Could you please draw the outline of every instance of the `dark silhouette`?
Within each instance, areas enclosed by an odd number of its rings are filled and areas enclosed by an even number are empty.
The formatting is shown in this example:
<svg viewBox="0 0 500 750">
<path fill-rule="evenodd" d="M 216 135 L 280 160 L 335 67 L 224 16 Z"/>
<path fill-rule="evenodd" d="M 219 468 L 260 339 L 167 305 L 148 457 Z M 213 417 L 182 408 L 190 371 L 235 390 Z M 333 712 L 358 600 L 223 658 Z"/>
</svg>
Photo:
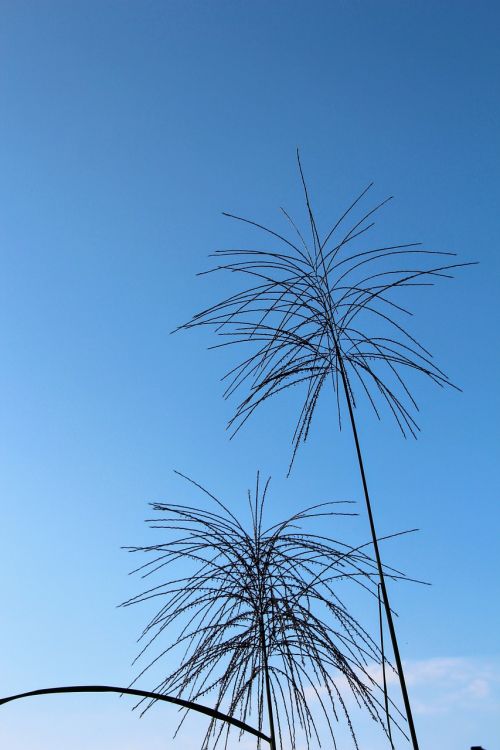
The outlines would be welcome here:
<svg viewBox="0 0 500 750">
<path fill-rule="evenodd" d="M 360 389 L 380 419 L 380 403 L 390 411 L 403 435 L 416 435 L 418 427 L 413 414 L 419 408 L 404 377 L 406 371 L 424 375 L 438 385 L 456 388 L 445 373 L 433 362 L 432 355 L 405 329 L 404 318 L 412 313 L 401 304 L 400 295 L 405 289 L 432 285 L 437 278 L 451 278 L 451 270 L 472 264 L 450 262 L 451 253 L 430 251 L 415 243 L 358 248 L 353 244 L 373 226 L 372 217 L 390 198 L 349 220 L 372 184 L 368 185 L 321 239 L 313 212 L 298 152 L 298 165 L 306 203 L 310 240 L 306 238 L 286 211 L 282 210 L 293 231 L 293 239 L 254 221 L 230 214 L 224 214 L 264 232 L 267 243 L 260 249 L 236 249 L 216 251 L 217 264 L 213 271 L 240 275 L 249 284 L 245 288 L 198 314 L 180 328 L 210 326 L 226 340 L 212 348 L 243 343 L 252 346 L 252 352 L 225 376 L 228 382 L 225 397 L 246 386 L 247 393 L 229 424 L 235 434 L 260 404 L 272 396 L 301 383 L 307 394 L 295 427 L 291 467 L 301 440 L 306 440 L 321 391 L 329 381 L 336 395 L 338 421 L 341 427 L 342 399 L 345 403 L 353 436 L 379 577 L 383 602 L 414 750 L 419 748 L 385 581 L 354 411 L 357 405 L 355 391 Z"/>
<path fill-rule="evenodd" d="M 248 532 L 229 508 L 198 483 L 184 476 L 213 501 L 217 512 L 173 503 L 153 503 L 157 515 L 149 521 L 151 528 L 166 531 L 160 542 L 149 546 L 127 548 L 132 552 L 148 553 L 152 558 L 136 569 L 144 576 L 165 574 L 172 563 L 190 561 L 193 567 L 180 578 L 168 577 L 126 602 L 124 606 L 160 598 L 160 609 L 143 631 L 143 654 L 176 624 L 181 635 L 159 648 L 137 679 L 163 656 L 180 648 L 183 654 L 179 666 L 159 683 L 154 691 L 196 700 L 213 693 L 216 711 L 226 704 L 226 713 L 245 723 L 254 710 L 260 732 L 267 713 L 271 748 L 282 747 L 285 733 L 292 749 L 296 747 L 297 728 L 302 728 L 308 748 L 312 737 L 319 739 L 316 711 L 324 716 L 335 747 L 334 720 L 344 719 L 357 746 L 355 734 L 343 694 L 348 689 L 390 738 L 389 703 L 387 694 L 366 669 L 369 663 L 386 661 L 379 647 L 339 598 L 339 586 L 347 581 L 360 586 L 377 601 L 377 563 L 363 551 L 370 543 L 354 548 L 327 536 L 303 532 L 300 524 L 312 518 L 356 515 L 349 510 L 339 510 L 343 503 L 325 503 L 313 506 L 267 528 L 262 520 L 269 481 L 262 485 L 257 474 L 255 493 L 248 495 L 252 523 Z M 221 727 L 212 719 L 201 750 L 217 744 L 224 731 L 228 734 L 231 726 Z M 407 578 L 399 571 L 386 567 L 386 575 L 392 579 Z M 142 710 L 152 706 L 153 698 Z"/>
<path fill-rule="evenodd" d="M 451 278 L 450 270 L 473 264 L 448 262 L 453 254 L 425 250 L 416 243 L 354 249 L 352 243 L 374 225 L 369 219 L 390 199 L 383 201 L 341 230 L 371 186 L 358 196 L 324 238 L 320 239 L 300 161 L 297 156 L 310 227 L 309 243 L 287 213 L 282 211 L 297 237 L 294 242 L 254 221 L 225 214 L 261 230 L 272 244 L 261 250 L 249 249 L 217 251 L 220 262 L 212 271 L 227 271 L 251 280 L 248 287 L 200 313 L 180 328 L 211 325 L 226 341 L 218 346 L 244 342 L 254 347 L 253 353 L 228 373 L 227 398 L 244 385 L 249 389 L 230 423 L 234 435 L 263 401 L 295 385 L 303 383 L 307 393 L 295 427 L 290 471 L 300 443 L 307 438 L 320 393 L 328 380 L 334 388 L 339 428 L 345 408 L 353 436 L 372 540 L 355 548 L 328 536 L 302 532 L 298 524 L 308 519 L 356 514 L 332 509 L 335 502 L 312 506 L 269 528 L 263 527 L 263 512 L 268 483 L 261 487 L 258 474 L 254 497 L 249 496 L 252 524 L 248 533 L 230 510 L 202 486 L 185 476 L 217 504 L 219 513 L 171 503 L 152 504 L 159 516 L 150 523 L 174 536 L 163 543 L 129 549 L 153 554 L 153 558 L 138 569 L 145 578 L 181 558 L 192 562 L 194 573 L 179 579 L 170 579 L 123 603 L 123 607 L 161 596 L 165 602 L 144 630 L 142 656 L 173 623 L 181 625 L 180 635 L 145 666 L 133 684 L 164 655 L 181 646 L 185 650 L 179 666 L 152 691 L 103 685 L 80 685 L 44 688 L 2 698 L 0 705 L 20 699 L 58 693 L 111 692 L 138 696 L 144 712 L 157 700 L 176 704 L 187 711 L 194 710 L 212 718 L 201 749 L 208 750 L 234 727 L 250 733 L 276 750 L 286 734 L 292 750 L 296 748 L 297 727 L 303 731 L 308 749 L 312 738 L 319 740 L 317 712 L 324 717 L 335 748 L 333 721 L 345 720 L 357 749 L 356 736 L 343 694 L 348 691 L 381 727 L 393 748 L 393 727 L 405 734 L 396 715 L 404 717 L 388 697 L 382 604 L 385 612 L 414 750 L 418 744 L 385 580 L 409 579 L 398 570 L 382 564 L 355 417 L 357 386 L 380 419 L 380 403 L 389 409 L 404 436 L 418 432 L 414 414 L 418 407 L 404 376 L 408 371 L 425 375 L 438 385 L 456 388 L 402 323 L 409 310 L 400 304 L 399 289 L 432 285 L 437 278 Z M 336 590 L 342 580 L 358 585 L 378 601 L 380 647 L 344 605 Z M 374 661 L 382 665 L 382 685 L 377 682 L 367 667 Z M 215 697 L 215 709 L 197 702 L 211 692 Z M 253 710 L 257 715 L 258 730 L 245 722 Z M 261 731 L 266 713 L 270 735 Z M 373 544 L 374 560 L 363 550 Z"/>
<path fill-rule="evenodd" d="M 163 701 L 210 716 L 213 721 L 220 720 L 252 734 L 263 740 L 270 742 L 270 738 L 266 735 L 241 721 L 204 705 L 157 693 L 128 687 L 123 687 L 99 685 L 81 685 L 79 686 L 66 686 L 40 689 L 9 696 L 0 699 L 0 705 L 17 700 L 26 698 L 52 694 L 83 693 L 92 693 L 109 692 L 137 696 L 145 699 L 149 698 L 155 701 Z"/>
</svg>

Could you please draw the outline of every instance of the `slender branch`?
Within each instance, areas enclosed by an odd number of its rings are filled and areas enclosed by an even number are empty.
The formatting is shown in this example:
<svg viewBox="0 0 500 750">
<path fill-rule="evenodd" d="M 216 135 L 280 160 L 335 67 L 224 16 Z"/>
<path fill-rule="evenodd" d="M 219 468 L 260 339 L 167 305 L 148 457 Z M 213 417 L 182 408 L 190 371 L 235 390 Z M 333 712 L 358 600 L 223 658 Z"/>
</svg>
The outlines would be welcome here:
<svg viewBox="0 0 500 750">
<path fill-rule="evenodd" d="M 392 750 L 394 750 L 394 745 L 392 739 L 388 696 L 386 674 L 385 656 L 382 613 L 382 603 L 380 593 L 380 584 L 378 584 L 378 598 L 379 620 L 380 633 L 381 657 L 383 679 L 384 701 L 387 724 L 387 730 Z"/>
<path fill-rule="evenodd" d="M 338 361 L 354 439 L 363 488 L 375 555 L 383 601 L 401 688 L 402 695 L 408 722 L 409 729 L 414 750 L 419 750 L 418 742 L 415 728 L 400 655 L 399 648 L 388 597 L 378 544 L 374 521 L 359 440 L 351 401 L 351 397 L 343 360 L 336 344 L 337 357 Z"/>
<path fill-rule="evenodd" d="M 248 732 L 267 742 L 271 743 L 271 738 L 247 724 L 212 708 L 196 703 L 158 693 L 138 689 L 103 685 L 79 685 L 75 686 L 66 686 L 40 689 L 9 696 L 0 699 L 0 705 L 13 701 L 25 698 L 51 694 L 74 693 L 94 693 L 107 692 L 132 695 L 175 704 L 184 708 L 198 712 L 233 725 L 244 731 Z"/>
<path fill-rule="evenodd" d="M 275 731 L 271 689 L 269 672 L 268 657 L 265 639 L 265 632 L 264 627 L 263 616 L 261 613 L 260 618 L 260 631 L 262 655 L 265 675 L 266 695 L 268 711 L 269 725 L 270 739 L 269 739 L 271 750 L 276 750 Z"/>
</svg>

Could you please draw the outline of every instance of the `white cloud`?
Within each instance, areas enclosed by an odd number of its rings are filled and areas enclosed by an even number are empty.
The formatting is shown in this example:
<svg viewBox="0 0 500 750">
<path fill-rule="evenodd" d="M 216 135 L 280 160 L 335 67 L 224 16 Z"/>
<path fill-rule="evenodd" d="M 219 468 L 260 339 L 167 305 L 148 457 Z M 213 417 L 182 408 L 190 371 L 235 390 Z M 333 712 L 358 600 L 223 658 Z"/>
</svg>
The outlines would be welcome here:
<svg viewBox="0 0 500 750">
<path fill-rule="evenodd" d="M 474 744 L 483 744 L 485 748 L 493 747 L 490 737 L 498 734 L 498 719 L 500 715 L 500 658 L 482 658 L 442 656 L 428 659 L 404 661 L 404 668 L 411 704 L 422 746 L 441 747 L 445 750 L 453 750 L 457 747 L 469 747 Z M 349 697 L 348 685 L 343 677 L 339 676 L 337 683 L 350 711 L 361 747 L 368 746 L 373 750 L 382 750 L 388 747 L 381 731 L 377 732 L 372 721 L 368 720 L 366 713 L 358 710 L 354 698 Z M 403 711 L 397 674 L 388 667 L 386 674 L 390 697 Z M 380 665 L 373 663 L 368 666 L 366 671 L 378 684 L 382 685 L 382 670 Z M 397 731 L 392 731 L 398 748 L 408 748 L 408 744 Z M 314 691 L 308 690 L 308 699 L 315 701 Z M 380 691 L 377 697 L 382 700 Z"/>
<path fill-rule="evenodd" d="M 497 660 L 492 660 L 457 657 L 442 657 L 405 663 L 405 673 L 410 694 L 415 697 L 413 701 L 415 713 L 426 714 L 443 714 L 464 711 L 471 712 L 500 710 L 500 678 Z"/>
</svg>

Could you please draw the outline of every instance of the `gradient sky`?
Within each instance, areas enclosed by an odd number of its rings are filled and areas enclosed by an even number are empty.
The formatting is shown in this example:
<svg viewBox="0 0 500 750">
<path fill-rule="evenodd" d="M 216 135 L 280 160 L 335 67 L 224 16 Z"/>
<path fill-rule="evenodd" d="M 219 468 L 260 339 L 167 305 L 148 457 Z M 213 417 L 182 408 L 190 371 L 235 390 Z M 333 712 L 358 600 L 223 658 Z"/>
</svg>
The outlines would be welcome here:
<svg viewBox="0 0 500 750">
<path fill-rule="evenodd" d="M 127 576 L 134 563 L 120 547 L 152 541 L 144 522 L 148 500 L 199 500 L 172 471 L 177 468 L 204 483 L 241 513 L 257 468 L 272 477 L 270 519 L 324 499 L 362 498 L 349 432 L 338 433 L 332 397 L 326 396 L 290 480 L 285 479 L 298 392 L 265 407 L 231 443 L 224 428 L 236 402 L 223 402 L 220 378 L 236 360 L 236 352 L 206 352 L 213 339 L 205 332 L 168 336 L 175 326 L 224 293 L 224 278 L 195 278 L 213 249 L 241 245 L 250 235 L 220 214 L 225 209 L 283 228 L 278 209 L 283 205 L 305 222 L 294 152 L 299 145 L 320 225 L 329 225 L 369 181 L 375 180 L 374 197 L 396 196 L 379 219 L 373 234 L 384 242 L 417 240 L 481 263 L 419 296 L 412 328 L 464 392 L 444 391 L 417 381 L 422 433 L 417 442 L 400 438 L 389 418 L 379 425 L 365 409 L 358 417 L 380 535 L 418 526 L 420 533 L 384 545 L 383 558 L 433 587 L 397 586 L 390 590 L 422 749 L 457 750 L 481 743 L 487 750 L 500 749 L 498 478 L 498 358 L 499 8 L 494 2 L 235 2 L 71 0 L 0 0 L 0 411 L 2 615 L 0 621 L 1 695 L 68 682 L 128 684 L 137 671 L 130 665 L 147 611 L 115 608 L 142 587 L 139 580 Z M 139 721 L 124 698 L 87 696 L 38 699 L 0 708 L 0 744 L 10 750 L 194 748 L 198 719 L 173 743 L 174 709 L 161 706 Z M 357 520 L 345 523 L 339 533 L 369 538 L 363 512 Z M 385 744 L 361 723 L 362 750 L 382 750 Z"/>
</svg>

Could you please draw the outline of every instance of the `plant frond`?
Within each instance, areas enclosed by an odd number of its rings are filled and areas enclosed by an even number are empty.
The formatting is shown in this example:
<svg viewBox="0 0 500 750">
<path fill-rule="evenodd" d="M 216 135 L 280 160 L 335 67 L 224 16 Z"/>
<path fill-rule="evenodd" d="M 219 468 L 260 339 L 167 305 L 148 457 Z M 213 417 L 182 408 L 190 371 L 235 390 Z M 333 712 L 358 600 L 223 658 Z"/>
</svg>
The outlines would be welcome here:
<svg viewBox="0 0 500 750">
<path fill-rule="evenodd" d="M 358 747 L 349 712 L 349 694 L 387 734 L 387 726 L 398 727 L 397 716 L 388 724 L 386 717 L 390 701 L 369 670 L 386 658 L 366 628 L 355 619 L 341 599 L 341 588 L 351 584 L 370 594 L 370 601 L 378 603 L 377 567 L 367 552 L 368 543 L 354 548 L 330 537 L 302 529 L 303 524 L 326 516 L 336 520 L 353 514 L 351 500 L 315 504 L 270 525 L 264 524 L 264 507 L 270 484 L 257 477 L 253 493 L 248 491 L 250 526 L 245 527 L 226 504 L 200 484 L 177 471 L 215 505 L 215 511 L 173 503 L 152 503 L 155 514 L 147 523 L 164 536 L 159 543 L 128 549 L 132 554 L 145 553 L 150 560 L 134 569 L 143 576 L 163 576 L 163 581 L 122 603 L 126 606 L 159 599 L 162 605 L 141 633 L 141 659 L 157 647 L 136 680 L 168 656 L 178 655 L 178 665 L 156 687 L 156 692 L 197 702 L 211 695 L 215 708 L 264 730 L 265 683 L 264 670 L 268 668 L 278 744 L 296 750 L 300 736 L 308 748 L 319 740 L 324 727 L 335 747 L 339 724 L 344 724 Z M 210 723 L 202 746 L 208 750 L 228 738 L 227 730 L 214 719 Z M 396 580 L 407 578 L 401 571 L 386 566 L 385 578 Z M 177 626 L 175 641 L 168 642 L 168 631 Z M 183 576 L 174 575 L 182 558 Z M 140 710 L 148 710 L 154 701 L 145 701 Z"/>
<path fill-rule="evenodd" d="M 355 215 L 373 184 L 363 190 L 322 238 L 318 227 L 298 151 L 297 159 L 309 226 L 307 235 L 285 210 L 280 209 L 294 233 L 293 239 L 256 221 L 228 213 L 224 215 L 248 225 L 263 234 L 264 242 L 261 249 L 232 249 L 216 251 L 218 264 L 208 272 L 237 274 L 249 282 L 242 290 L 198 313 L 180 328 L 211 326 L 225 341 L 213 347 L 246 343 L 254 352 L 226 374 L 229 382 L 224 395 L 229 399 L 237 390 L 246 389 L 246 395 L 238 405 L 229 425 L 234 435 L 263 402 L 297 384 L 305 389 L 305 398 L 294 429 L 292 463 L 301 442 L 306 441 L 320 394 L 330 377 L 335 389 L 339 424 L 341 420 L 338 378 L 342 365 L 350 385 L 353 402 L 359 386 L 379 420 L 385 407 L 391 413 L 403 436 L 416 435 L 419 429 L 415 417 L 418 410 L 408 375 L 418 373 L 442 387 L 457 388 L 434 362 L 431 355 L 407 329 L 406 318 L 413 313 L 399 301 L 401 290 L 432 285 L 436 279 L 453 277 L 450 272 L 473 264 L 448 261 L 456 254 L 426 249 L 416 242 L 368 247 L 358 241 L 373 227 L 373 218 L 391 198 L 385 199 Z M 342 229 L 349 218 L 352 225 Z"/>
</svg>

